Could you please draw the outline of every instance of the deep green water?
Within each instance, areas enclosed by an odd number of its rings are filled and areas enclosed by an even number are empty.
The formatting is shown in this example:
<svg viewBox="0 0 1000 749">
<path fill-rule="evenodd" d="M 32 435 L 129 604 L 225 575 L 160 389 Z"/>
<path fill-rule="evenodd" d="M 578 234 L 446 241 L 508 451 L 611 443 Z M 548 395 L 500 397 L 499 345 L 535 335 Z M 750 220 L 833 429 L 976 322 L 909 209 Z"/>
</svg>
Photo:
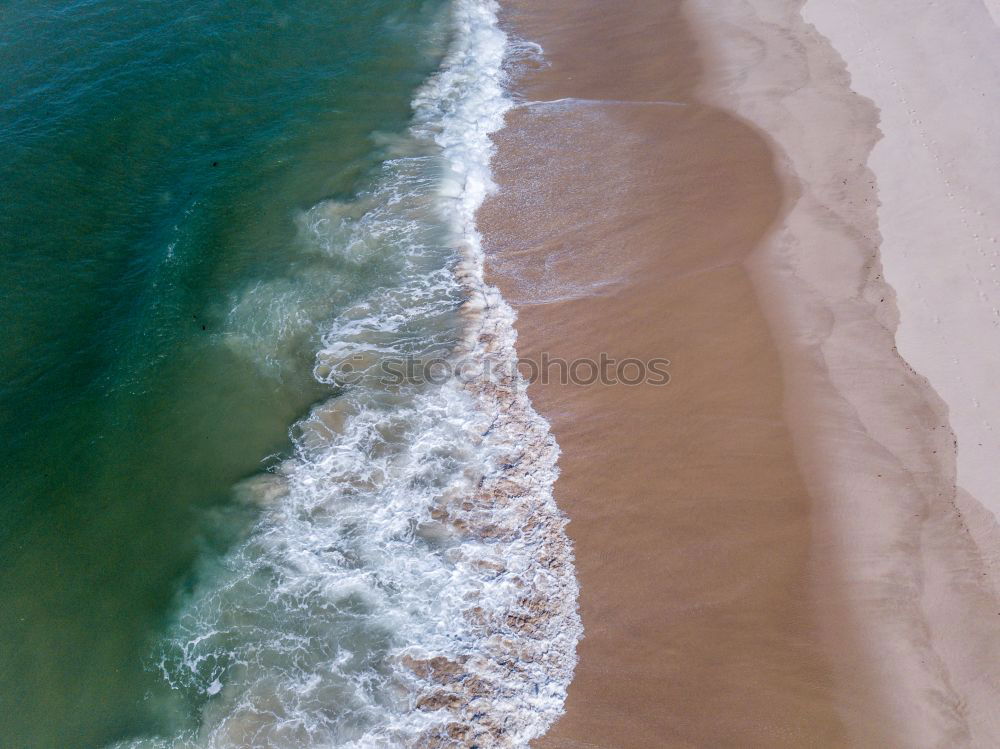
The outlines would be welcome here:
<svg viewBox="0 0 1000 749">
<path fill-rule="evenodd" d="M 233 502 L 233 486 L 289 450 L 288 427 L 327 391 L 311 376 L 320 324 L 335 313 L 335 301 L 377 284 L 377 268 L 358 268 L 304 248 L 297 216 L 323 199 L 351 197 L 384 156 L 374 133 L 399 133 L 406 127 L 413 91 L 438 64 L 442 2 L 407 0 L 204 0 L 3 0 L 0 7 L 0 577 L 0 747 L 97 747 L 132 736 L 173 731 L 161 706 L 169 690 L 150 656 L 200 558 L 221 555 L 253 518 L 251 511 Z"/>
</svg>

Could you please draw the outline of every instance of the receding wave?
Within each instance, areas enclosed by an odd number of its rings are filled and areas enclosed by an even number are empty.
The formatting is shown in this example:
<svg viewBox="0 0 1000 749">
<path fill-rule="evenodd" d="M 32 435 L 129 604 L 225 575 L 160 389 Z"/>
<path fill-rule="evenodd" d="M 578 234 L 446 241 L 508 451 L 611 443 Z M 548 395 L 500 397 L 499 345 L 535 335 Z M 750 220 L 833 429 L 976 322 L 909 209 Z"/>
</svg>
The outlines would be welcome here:
<svg viewBox="0 0 1000 749">
<path fill-rule="evenodd" d="M 345 303 L 324 329 L 313 372 L 334 393 L 292 428 L 293 452 L 274 471 L 244 481 L 237 494 L 258 513 L 246 538 L 221 559 L 204 563 L 197 586 L 185 598 L 155 662 L 175 693 L 200 715 L 199 725 L 170 737 L 131 742 L 132 747 L 520 747 L 544 732 L 562 710 L 581 632 L 571 549 L 552 495 L 558 449 L 545 422 L 531 407 L 515 367 L 514 311 L 485 280 L 475 213 L 490 190 L 491 132 L 501 127 L 510 102 L 502 87 L 506 38 L 497 25 L 495 4 L 486 0 L 457 0 L 452 11 L 452 44 L 441 68 L 417 93 L 409 133 L 383 144 L 388 155 L 370 189 L 350 201 L 325 201 L 300 216 L 301 235 L 315 252 L 349 265 L 359 274 L 376 267 L 378 280 L 364 294 L 344 294 Z M 231 343 L 264 368 L 273 358 L 260 342 L 296 335 L 295 285 L 278 281 L 273 289 L 255 286 L 233 304 Z M 390 357 L 428 358 L 444 351 L 447 357 L 507 362 L 477 377 L 434 382 L 390 382 L 374 375 Z M 341 379 L 347 362 L 355 378 L 348 385 Z"/>
</svg>

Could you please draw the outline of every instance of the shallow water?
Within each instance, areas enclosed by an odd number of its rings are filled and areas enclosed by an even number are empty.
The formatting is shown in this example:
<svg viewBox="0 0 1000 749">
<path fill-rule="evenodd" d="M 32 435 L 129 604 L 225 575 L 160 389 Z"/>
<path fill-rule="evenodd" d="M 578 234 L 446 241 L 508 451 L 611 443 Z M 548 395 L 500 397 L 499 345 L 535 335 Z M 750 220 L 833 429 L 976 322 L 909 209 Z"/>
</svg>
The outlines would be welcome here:
<svg viewBox="0 0 1000 749">
<path fill-rule="evenodd" d="M 296 218 L 324 198 L 356 192 L 383 154 L 372 133 L 404 130 L 413 92 L 438 62 L 445 42 L 441 2 L 202 2 L 7 2 L 0 14 L 0 192 L 0 322 L 0 422 L 4 481 L 0 506 L 0 742 L 7 746 L 95 747 L 112 739 L 164 727 L 156 702 L 169 687 L 148 663 L 148 651 L 164 627 L 179 588 L 193 583 L 195 560 L 224 550 L 249 514 L 231 503 L 233 483 L 261 469 L 269 455 L 290 450 L 287 428 L 326 390 L 310 374 L 321 324 L 378 281 L 379 267 L 358 268 L 310 247 Z"/>
<path fill-rule="evenodd" d="M 0 637 L 0 726 L 0 743 L 13 746 L 272 747 L 341 746 L 522 746 L 560 712 L 579 634 L 570 550 L 551 493 L 557 449 L 517 379 L 387 382 L 384 366 L 403 358 L 514 362 L 512 312 L 483 279 L 474 213 L 489 188 L 490 139 L 510 104 L 502 85 L 506 44 L 489 1 L 385 2 L 181 6 L 98 2 L 11 6 L 4 16 L 5 135 L 2 312 L 9 334 L 3 341 L 2 426 L 5 434 Z"/>
</svg>

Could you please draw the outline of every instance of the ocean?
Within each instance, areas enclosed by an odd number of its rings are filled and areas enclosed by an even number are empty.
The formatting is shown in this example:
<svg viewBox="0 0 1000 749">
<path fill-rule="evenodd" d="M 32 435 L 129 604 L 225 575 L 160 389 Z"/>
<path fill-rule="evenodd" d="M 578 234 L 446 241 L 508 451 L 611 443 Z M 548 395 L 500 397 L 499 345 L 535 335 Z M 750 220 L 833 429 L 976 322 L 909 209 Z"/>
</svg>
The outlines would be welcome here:
<svg viewBox="0 0 1000 749">
<path fill-rule="evenodd" d="M 504 87 L 511 64 L 538 51 L 503 35 L 490 0 L 224 1 L 12 0 L 0 7 L 0 323 L 0 426 L 3 486 L 0 498 L 0 746 L 28 748 L 525 746 L 560 714 L 580 635 L 571 549 L 552 495 L 558 448 L 515 371 L 513 311 L 485 280 L 474 213 L 490 190 L 491 134 L 513 102 Z"/>
</svg>

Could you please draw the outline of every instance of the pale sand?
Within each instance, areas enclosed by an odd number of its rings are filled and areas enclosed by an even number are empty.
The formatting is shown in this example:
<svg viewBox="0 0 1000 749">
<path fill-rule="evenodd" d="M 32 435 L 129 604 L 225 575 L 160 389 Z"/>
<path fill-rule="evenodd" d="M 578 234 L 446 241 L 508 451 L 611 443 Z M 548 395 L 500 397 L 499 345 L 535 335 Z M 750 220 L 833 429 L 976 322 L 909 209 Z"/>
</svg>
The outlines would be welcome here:
<svg viewBox="0 0 1000 749">
<path fill-rule="evenodd" d="M 875 100 L 884 134 L 868 161 L 878 180 L 882 263 L 888 280 L 896 290 L 901 320 L 895 339 L 907 362 L 928 379 L 947 404 L 958 443 L 957 483 L 996 514 L 1000 514 L 1000 485 L 996 465 L 1000 452 L 1000 198 L 1000 105 L 1000 29 L 982 0 L 952 0 L 944 4 L 899 1 L 811 0 L 804 10 L 806 18 L 833 42 L 847 61 L 853 89 Z"/>
<path fill-rule="evenodd" d="M 886 278 L 896 290 L 901 322 L 895 338 L 903 357 L 928 380 L 945 402 L 957 445 L 957 505 L 995 580 L 1000 564 L 1000 535 L 995 518 L 1000 511 L 1000 485 L 996 465 L 1000 452 L 1000 198 L 1000 111 L 995 93 L 1000 89 L 1000 3 L 957 0 L 944 6 L 927 3 L 919 6 L 892 1 L 867 4 L 811 0 L 804 10 L 806 17 L 834 42 L 846 58 L 854 89 L 872 98 L 880 110 L 883 135 L 868 161 L 879 182 L 881 253 Z M 956 657 L 966 656 L 960 678 L 976 682 L 996 675 L 982 669 L 982 662 L 997 659 L 996 643 L 971 651 L 962 639 L 953 637 L 950 645 Z M 986 709 L 997 715 L 994 689 L 973 691 L 977 714 Z M 873 33 L 873 29 L 894 29 L 892 34 Z M 992 736 L 1000 732 L 993 723 Z"/>
<path fill-rule="evenodd" d="M 519 310 L 520 355 L 669 357 L 673 379 L 668 387 L 532 386 L 534 405 L 550 419 L 563 451 L 556 499 L 572 519 L 586 634 L 565 715 L 538 747 L 779 746 L 995 746 L 999 610 L 978 548 L 955 507 L 953 439 L 943 405 L 893 350 L 894 296 L 880 275 L 873 175 L 863 166 L 876 137 L 877 110 L 852 92 L 840 58 L 799 16 L 798 3 L 776 0 L 678 3 L 565 0 L 544 4 L 510 0 L 505 21 L 519 36 L 541 42 L 551 67 L 524 75 L 519 91 L 530 101 L 578 100 L 518 108 L 498 140 L 497 178 L 503 190 L 481 212 L 493 278 Z"/>
<path fill-rule="evenodd" d="M 854 93 L 841 56 L 799 14 L 800 3 L 755 0 L 727 4 L 724 10 L 708 0 L 689 0 L 690 13 L 701 19 L 706 51 L 715 62 L 715 76 L 703 94 L 750 119 L 768 133 L 781 160 L 786 181 L 802 191 L 776 232 L 754 255 L 749 265 L 784 356 L 788 416 L 798 457 L 814 500 L 817 528 L 815 558 L 840 570 L 850 616 L 865 634 L 864 648 L 837 659 L 840 691 L 852 690 L 859 672 L 873 676 L 888 710 L 881 719 L 891 724 L 894 743 L 904 746 L 1000 746 L 1000 613 L 990 561 L 998 549 L 994 520 L 982 506 L 956 488 L 956 442 L 946 405 L 897 353 L 893 336 L 898 320 L 894 290 L 883 280 L 879 254 L 882 226 L 876 221 L 882 176 L 864 166 L 878 137 L 878 108 Z M 913 182 L 915 193 L 923 189 L 912 151 L 903 148 L 883 167 L 890 185 Z M 964 265 L 963 258 L 946 255 L 960 238 L 960 223 L 933 236 L 943 276 Z M 900 47 L 910 43 L 909 28 L 882 20 L 869 26 L 867 33 Z M 941 297 L 936 308 L 944 314 L 967 307 L 961 299 Z M 856 14 L 854 5 L 827 9 L 830 18 Z M 911 221 L 909 236 L 915 240 L 924 229 Z M 932 216 L 939 206 L 933 199 L 922 210 Z M 969 314 L 968 327 L 980 328 L 978 317 Z M 935 62 L 949 68 L 950 58 L 943 54 Z M 962 141 L 954 134 L 947 136 L 959 151 Z M 998 368 L 989 356 L 982 366 Z"/>
</svg>

